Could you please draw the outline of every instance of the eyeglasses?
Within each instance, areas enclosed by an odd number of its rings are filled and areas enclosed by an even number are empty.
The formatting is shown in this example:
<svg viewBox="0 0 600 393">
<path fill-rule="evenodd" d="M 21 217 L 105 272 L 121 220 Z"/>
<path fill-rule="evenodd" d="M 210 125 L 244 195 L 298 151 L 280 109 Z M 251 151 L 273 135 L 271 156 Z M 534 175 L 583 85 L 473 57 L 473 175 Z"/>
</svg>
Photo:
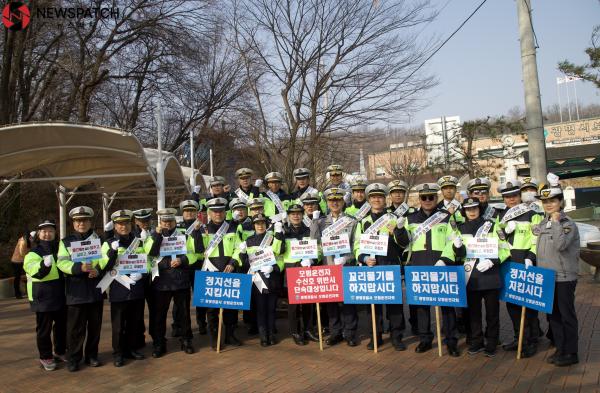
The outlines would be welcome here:
<svg viewBox="0 0 600 393">
<path fill-rule="evenodd" d="M 488 194 L 488 191 L 486 190 L 476 190 L 472 191 L 472 194 L 475 195 L 484 195 Z"/>
<path fill-rule="evenodd" d="M 422 195 L 421 197 L 420 195 L 420 200 L 423 201 L 433 201 L 437 198 L 436 197 L 435 195 Z"/>
</svg>

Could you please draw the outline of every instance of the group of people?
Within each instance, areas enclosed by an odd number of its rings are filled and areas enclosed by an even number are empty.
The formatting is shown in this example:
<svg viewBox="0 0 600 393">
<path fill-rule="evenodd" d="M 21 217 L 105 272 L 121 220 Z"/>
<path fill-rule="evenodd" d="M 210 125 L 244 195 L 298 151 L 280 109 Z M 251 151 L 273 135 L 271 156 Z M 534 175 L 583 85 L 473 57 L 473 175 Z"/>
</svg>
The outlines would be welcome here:
<svg viewBox="0 0 600 393">
<path fill-rule="evenodd" d="M 112 274 L 108 292 L 112 329 L 113 364 L 119 368 L 128 359 L 143 359 L 146 303 L 148 307 L 148 330 L 153 342 L 152 357 L 159 358 L 166 353 L 168 310 L 172 306 L 172 337 L 179 337 L 182 351 L 194 353 L 190 306 L 195 270 L 255 274 L 250 312 L 244 312 L 244 321 L 250 325 L 249 333 L 259 335 L 261 347 L 278 344 L 275 320 L 278 297 L 286 297 L 285 269 L 318 265 L 427 265 L 431 266 L 464 265 L 467 282 L 468 308 L 442 307 L 444 342 L 450 356 L 459 357 L 458 330 L 464 331 L 469 355 L 495 356 L 499 342 L 499 294 L 501 287 L 500 264 L 507 261 L 553 269 L 556 273 L 555 297 L 547 334 L 557 349 L 548 361 L 559 367 L 577 363 L 578 332 L 574 301 L 578 269 L 579 237 L 576 225 L 562 210 L 563 194 L 557 177 L 550 174 L 544 185 L 530 178 L 506 181 L 497 187 L 506 207 L 500 211 L 489 204 L 491 182 L 486 178 L 473 178 L 466 186 L 468 197 L 461 201 L 456 200 L 458 179 L 450 175 L 441 177 L 438 182 L 415 185 L 419 206 L 410 207 L 406 204 L 409 188 L 403 180 L 395 180 L 386 185 L 359 179 L 345 184 L 341 165 L 331 165 L 328 170 L 329 185 L 321 192 L 310 185 L 310 171 L 305 168 L 294 169 L 295 190 L 288 194 L 282 188 L 283 176 L 275 171 L 253 182 L 254 172 L 246 167 L 235 172 L 239 187 L 233 192 L 226 192 L 223 177 L 211 177 L 208 195 L 202 199 L 197 186 L 191 198 L 180 203 L 181 222 L 177 223 L 177 209 L 169 208 L 157 210 L 158 226 L 151 226 L 152 209 L 114 211 L 102 235 L 101 257 L 83 262 L 73 262 L 71 243 L 100 238 L 92 227 L 93 209 L 82 205 L 69 211 L 74 233 L 58 241 L 54 220 L 45 220 L 38 225 L 31 250 L 24 258 L 24 269 L 28 278 L 28 296 L 37 319 L 37 342 L 42 368 L 53 371 L 59 358 L 66 361 L 70 371 L 78 371 L 81 360 L 93 367 L 99 366 L 98 347 L 105 294 L 100 280 Z M 345 342 L 350 346 L 358 346 L 358 314 L 355 304 L 329 303 L 321 309 L 328 331 L 327 346 Z M 402 303 L 375 306 L 376 330 L 366 348 L 383 344 L 382 333 L 389 330 L 392 346 L 399 351 L 407 350 L 403 338 L 406 325 Z M 348 254 L 305 259 L 294 257 L 291 245 L 293 240 L 318 239 L 330 234 L 347 234 L 353 249 Z M 290 336 L 298 346 L 317 340 L 314 304 L 287 304 Z M 410 327 L 419 340 L 415 352 L 424 353 L 433 347 L 429 306 L 409 305 Z M 468 259 L 466 247 L 471 237 L 488 237 L 498 239 L 498 257 L 493 259 Z M 211 348 L 217 347 L 218 308 L 195 308 L 199 334 L 209 334 Z M 527 309 L 522 357 L 535 355 L 541 331 L 537 312 Z M 389 237 L 386 256 L 361 253 L 359 238 L 365 231 Z M 131 254 L 147 254 L 147 269 L 142 273 L 118 275 L 119 258 Z M 224 345 L 242 345 L 235 333 L 238 322 L 238 310 L 223 310 Z M 174 236 L 185 236 L 185 253 L 161 257 L 161 242 Z M 251 270 L 251 257 L 257 250 L 269 247 L 274 252 L 276 263 Z M 507 303 L 514 330 L 514 340 L 503 345 L 504 350 L 516 352 L 521 308 Z M 201 211 L 208 215 L 206 224 L 198 218 Z M 481 308 L 485 307 L 485 329 Z"/>
</svg>

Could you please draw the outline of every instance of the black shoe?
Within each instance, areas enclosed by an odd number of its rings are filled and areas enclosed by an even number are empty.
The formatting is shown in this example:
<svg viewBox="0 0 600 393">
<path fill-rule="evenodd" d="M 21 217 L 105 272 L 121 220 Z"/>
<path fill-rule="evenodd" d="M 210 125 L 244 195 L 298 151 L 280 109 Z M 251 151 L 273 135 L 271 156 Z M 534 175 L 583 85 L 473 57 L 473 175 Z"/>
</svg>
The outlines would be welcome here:
<svg viewBox="0 0 600 393">
<path fill-rule="evenodd" d="M 405 351 L 407 348 L 402 339 L 393 339 L 392 342 L 392 344 L 395 350 L 398 351 Z"/>
<path fill-rule="evenodd" d="M 159 358 L 163 356 L 166 352 L 165 348 L 161 347 L 154 347 L 154 349 L 152 353 L 152 357 L 155 358 Z"/>
<path fill-rule="evenodd" d="M 181 350 L 182 350 L 187 354 L 193 354 L 194 352 L 194 348 L 193 348 L 191 340 L 185 340 L 181 342 Z"/>
<path fill-rule="evenodd" d="M 518 341 L 515 340 L 510 343 L 509 343 L 502 345 L 503 350 L 506 351 L 516 351 L 518 348 Z"/>
<path fill-rule="evenodd" d="M 537 345 L 533 344 L 530 344 L 522 348 L 521 354 L 521 358 L 529 358 L 534 356 L 537 352 Z"/>
<path fill-rule="evenodd" d="M 560 356 L 561 355 L 559 351 L 558 350 L 554 350 L 556 351 L 546 359 L 546 362 L 550 364 L 554 364 L 555 362 Z"/>
<path fill-rule="evenodd" d="M 564 367 L 579 363 L 578 356 L 575 352 L 575 354 L 570 354 L 562 355 L 558 356 L 554 362 L 554 365 L 558 367 Z"/>
<path fill-rule="evenodd" d="M 473 345 L 469 346 L 467 353 L 470 355 L 475 355 L 485 350 L 485 347 L 482 345 Z"/>
<path fill-rule="evenodd" d="M 117 367 L 122 367 L 124 365 L 124 361 L 122 356 L 116 356 L 113 361 L 114 366 Z"/>
<path fill-rule="evenodd" d="M 374 341 L 372 337 L 370 341 L 367 345 L 367 349 L 370 350 L 374 350 Z M 378 347 L 381 347 L 383 344 L 383 339 L 379 337 L 377 339 L 377 343 Z"/>
<path fill-rule="evenodd" d="M 100 367 L 101 365 L 100 361 L 96 358 L 95 357 L 91 357 L 87 359 L 86 358 L 85 363 L 91 367 Z"/>
<path fill-rule="evenodd" d="M 326 339 L 326 344 L 329 346 L 333 346 L 343 341 L 343 336 L 341 335 L 337 335 L 333 336 L 330 336 L 330 337 Z"/>
<path fill-rule="evenodd" d="M 79 370 L 79 366 L 78 362 L 69 361 L 68 364 L 67 369 L 68 367 L 68 371 L 73 372 L 75 372 Z"/>
<path fill-rule="evenodd" d="M 296 345 L 302 346 L 307 344 L 307 343 L 304 338 L 298 334 L 292 334 L 292 337 Z"/>
<path fill-rule="evenodd" d="M 277 338 L 273 335 L 269 335 L 268 338 L 269 345 L 274 345 L 278 344 L 278 342 Z"/>
<path fill-rule="evenodd" d="M 420 342 L 416 348 L 415 347 L 415 352 L 418 353 L 423 353 L 428 351 L 432 349 L 432 343 L 430 342 Z"/>
<path fill-rule="evenodd" d="M 305 340 L 316 342 L 319 342 L 319 338 L 313 334 L 310 330 L 306 331 L 304 333 Z"/>
<path fill-rule="evenodd" d="M 198 327 L 198 331 L 200 335 L 206 335 L 207 333 L 207 328 L 205 324 L 200 324 Z"/>
<path fill-rule="evenodd" d="M 458 349 L 456 344 L 448 344 L 447 347 L 448 352 L 449 356 L 454 357 L 460 357 L 460 352 Z"/>
<path fill-rule="evenodd" d="M 260 339 L 260 344 L 262 347 L 266 347 L 270 345 L 268 338 L 266 336 L 262 336 Z"/>
<path fill-rule="evenodd" d="M 353 337 L 349 337 L 351 338 L 347 338 L 346 341 L 348 346 L 353 347 L 357 346 L 358 344 L 357 340 Z"/>
<path fill-rule="evenodd" d="M 143 360 L 145 357 L 143 353 L 133 350 L 127 355 L 132 359 L 137 360 Z"/>
<path fill-rule="evenodd" d="M 484 351 L 484 355 L 489 358 L 492 358 L 496 356 L 496 350 L 495 348 L 491 349 L 490 348 L 486 348 Z"/>
<path fill-rule="evenodd" d="M 224 340 L 224 344 L 228 345 L 237 346 L 241 346 L 242 344 L 242 342 L 238 339 L 237 339 L 233 333 L 230 333 L 228 336 L 227 334 Z"/>
</svg>

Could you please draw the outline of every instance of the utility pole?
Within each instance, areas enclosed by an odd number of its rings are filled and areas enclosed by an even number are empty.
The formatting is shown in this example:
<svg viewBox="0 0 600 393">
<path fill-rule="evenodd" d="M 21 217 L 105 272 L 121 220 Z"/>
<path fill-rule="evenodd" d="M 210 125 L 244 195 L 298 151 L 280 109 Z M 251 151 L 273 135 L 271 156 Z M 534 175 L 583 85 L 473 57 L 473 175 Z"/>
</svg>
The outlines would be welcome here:
<svg viewBox="0 0 600 393">
<path fill-rule="evenodd" d="M 536 48 L 534 42 L 533 28 L 529 4 L 532 0 L 516 0 L 517 5 L 520 39 L 521 60 L 525 98 L 526 126 L 529 147 L 530 175 L 542 183 L 546 178 L 547 171 L 546 164 L 546 153 L 544 133 L 541 101 L 537 68 L 536 53 Z"/>
</svg>

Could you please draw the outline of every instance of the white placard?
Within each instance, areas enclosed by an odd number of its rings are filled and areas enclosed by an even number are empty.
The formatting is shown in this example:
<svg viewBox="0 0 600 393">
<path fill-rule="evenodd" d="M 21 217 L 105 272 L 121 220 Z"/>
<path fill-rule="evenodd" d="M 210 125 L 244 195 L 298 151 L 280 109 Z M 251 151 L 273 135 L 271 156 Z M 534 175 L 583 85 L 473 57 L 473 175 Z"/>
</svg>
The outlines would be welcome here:
<svg viewBox="0 0 600 393">
<path fill-rule="evenodd" d="M 290 246 L 291 250 L 290 254 L 290 258 L 302 260 L 303 259 L 318 259 L 318 247 L 316 239 L 312 239 L 298 240 L 294 239 L 290 241 Z"/>
<path fill-rule="evenodd" d="M 99 238 L 93 239 L 87 239 L 87 240 L 71 242 L 70 247 L 71 256 L 71 260 L 76 263 L 81 262 L 89 261 L 102 258 L 101 251 L 101 242 Z"/>
<path fill-rule="evenodd" d="M 186 239 L 185 235 L 178 235 L 176 236 L 172 236 L 167 238 L 163 238 L 160 248 L 160 256 L 166 256 L 183 255 L 187 254 Z"/>
<path fill-rule="evenodd" d="M 130 254 L 128 255 L 119 255 L 118 260 L 118 265 L 117 270 L 120 275 L 126 274 L 139 273 L 147 273 L 147 254 Z"/>
<path fill-rule="evenodd" d="M 470 238 L 467 242 L 466 248 L 467 252 L 466 258 L 489 259 L 498 259 L 498 238 L 489 238 L 485 237 L 483 238 Z"/>
<path fill-rule="evenodd" d="M 270 247 L 267 247 L 248 254 L 249 261 L 250 265 L 250 269 L 253 273 L 259 271 L 262 267 L 267 266 L 271 266 L 276 264 L 276 260 L 273 251 Z"/>
<path fill-rule="evenodd" d="M 359 246 L 361 254 L 374 255 L 386 256 L 388 247 L 389 235 L 365 234 L 361 234 Z"/>
<path fill-rule="evenodd" d="M 323 255 L 328 256 L 336 255 L 341 256 L 341 255 L 351 253 L 351 249 L 350 244 L 349 237 L 347 233 L 342 233 L 342 234 L 331 236 L 324 236 L 321 238 L 321 242 L 323 253 Z"/>
</svg>

